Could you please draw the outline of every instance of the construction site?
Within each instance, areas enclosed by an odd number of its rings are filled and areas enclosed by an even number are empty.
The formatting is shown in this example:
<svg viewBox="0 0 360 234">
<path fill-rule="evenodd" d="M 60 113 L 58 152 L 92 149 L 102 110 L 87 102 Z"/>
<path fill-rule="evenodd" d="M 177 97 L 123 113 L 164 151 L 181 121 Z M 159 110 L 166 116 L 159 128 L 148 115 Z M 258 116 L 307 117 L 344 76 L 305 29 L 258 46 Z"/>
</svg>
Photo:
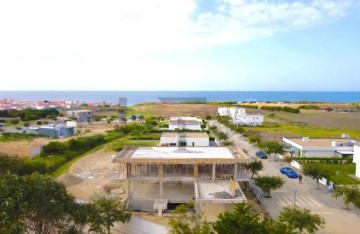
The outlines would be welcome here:
<svg viewBox="0 0 360 234">
<path fill-rule="evenodd" d="M 221 147 L 127 147 L 120 152 L 113 160 L 117 173 L 118 179 L 122 180 L 127 182 L 127 190 L 129 206 L 132 210 L 145 211 L 158 211 L 160 215 L 163 210 L 171 210 L 179 204 L 186 203 L 193 199 L 197 205 L 205 206 L 209 204 L 245 202 L 246 198 L 237 181 L 246 181 L 247 177 L 243 169 L 243 165 L 249 163 L 250 159 L 235 148 Z"/>
</svg>

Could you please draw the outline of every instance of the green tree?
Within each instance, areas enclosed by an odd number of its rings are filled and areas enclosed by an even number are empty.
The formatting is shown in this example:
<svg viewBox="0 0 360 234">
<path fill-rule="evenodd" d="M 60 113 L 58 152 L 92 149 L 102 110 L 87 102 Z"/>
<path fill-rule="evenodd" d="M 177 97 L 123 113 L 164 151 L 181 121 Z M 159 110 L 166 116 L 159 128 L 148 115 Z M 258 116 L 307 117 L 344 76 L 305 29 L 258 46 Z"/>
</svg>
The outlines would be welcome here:
<svg viewBox="0 0 360 234">
<path fill-rule="evenodd" d="M 251 206 L 244 202 L 242 203 L 236 203 L 232 212 L 227 211 L 223 213 L 219 214 L 218 219 L 213 225 L 214 230 L 221 234 L 234 234 L 232 233 L 241 234 L 252 234 L 265 233 L 266 229 L 261 220 L 258 213 L 251 212 Z"/>
<path fill-rule="evenodd" d="M 263 165 L 261 160 L 255 160 L 255 161 L 245 165 L 244 167 L 245 169 L 246 170 L 251 173 L 251 177 L 252 179 L 255 174 L 258 174 L 258 171 L 261 171 L 263 169 Z"/>
<path fill-rule="evenodd" d="M 285 161 L 283 162 L 287 162 L 289 165 L 290 167 L 291 165 L 292 160 L 293 162 L 293 158 L 288 156 L 285 156 L 283 160 Z"/>
<path fill-rule="evenodd" d="M 260 176 L 256 178 L 255 179 L 255 185 L 261 188 L 267 195 L 266 197 L 271 197 L 271 190 L 277 189 L 281 187 L 282 187 L 285 182 L 281 177 L 275 176 Z"/>
<path fill-rule="evenodd" d="M 222 145 L 225 146 L 233 146 L 234 144 L 234 142 L 232 141 L 226 140 L 222 142 Z"/>
<path fill-rule="evenodd" d="M 221 141 L 224 141 L 228 139 L 228 136 L 224 133 L 220 131 L 219 130 L 216 134 L 217 138 Z"/>
<path fill-rule="evenodd" d="M 337 199 L 337 198 L 342 197 L 344 200 L 345 209 L 350 210 L 350 206 L 352 203 L 355 207 L 360 208 L 360 191 L 358 187 L 357 186 L 343 185 L 339 185 L 334 190 L 333 197 Z"/>
<path fill-rule="evenodd" d="M 205 118 L 207 120 L 211 120 L 211 116 L 210 115 L 206 115 Z"/>
<path fill-rule="evenodd" d="M 204 215 L 200 212 L 196 210 L 195 206 L 194 201 L 191 201 L 186 204 L 179 205 L 173 212 L 173 217 L 171 217 L 169 221 L 169 225 L 171 229 L 170 233 L 175 234 L 206 234 L 211 233 L 212 227 L 210 223 L 206 219 Z"/>
<path fill-rule="evenodd" d="M 44 123 L 41 121 L 37 121 L 36 124 L 38 125 L 42 125 Z"/>
<path fill-rule="evenodd" d="M 259 136 L 254 135 L 250 135 L 248 138 L 249 142 L 252 144 L 259 145 L 261 142 L 261 140 Z"/>
<path fill-rule="evenodd" d="M 21 232 L 40 233 L 57 233 L 65 231 L 77 225 L 84 225 L 87 219 L 86 212 L 77 212 L 83 209 L 83 206 L 76 203 L 73 197 L 67 194 L 65 186 L 53 180 L 51 177 L 38 174 L 32 174 L 24 176 L 8 175 L 0 179 L 0 211 L 1 209 L 0 218 L 2 224 L 0 229 L 0 233 L 17 233 Z M 74 212 L 83 214 L 85 216 L 76 215 Z"/>
<path fill-rule="evenodd" d="M 114 223 L 120 221 L 124 223 L 129 221 L 131 217 L 131 213 L 126 208 L 126 204 L 117 199 L 107 197 L 99 197 L 94 200 L 93 206 L 93 210 L 90 216 L 90 230 L 99 233 L 106 233 L 111 234 L 110 230 Z"/>
<path fill-rule="evenodd" d="M 319 180 L 323 178 L 329 178 L 331 174 L 331 172 L 321 164 L 317 164 L 307 163 L 302 166 L 302 170 L 303 174 L 312 178 L 316 180 L 317 184 L 317 189 L 319 189 Z"/>
<path fill-rule="evenodd" d="M 325 223 L 324 219 L 318 215 L 316 214 L 312 214 L 309 209 L 304 209 L 289 207 L 284 207 L 280 214 L 279 218 L 278 219 L 279 222 L 290 226 L 295 230 L 298 230 L 300 234 L 301 233 L 305 230 L 309 233 L 314 233 L 321 228 L 322 228 Z"/>
<path fill-rule="evenodd" d="M 267 141 L 269 142 L 265 142 L 261 143 L 261 148 L 263 148 L 266 153 L 270 155 L 275 154 L 283 154 L 284 150 L 284 145 L 275 141 Z"/>
<path fill-rule="evenodd" d="M 27 121 L 23 123 L 24 128 L 25 127 L 29 127 L 30 126 L 30 122 Z"/>
</svg>

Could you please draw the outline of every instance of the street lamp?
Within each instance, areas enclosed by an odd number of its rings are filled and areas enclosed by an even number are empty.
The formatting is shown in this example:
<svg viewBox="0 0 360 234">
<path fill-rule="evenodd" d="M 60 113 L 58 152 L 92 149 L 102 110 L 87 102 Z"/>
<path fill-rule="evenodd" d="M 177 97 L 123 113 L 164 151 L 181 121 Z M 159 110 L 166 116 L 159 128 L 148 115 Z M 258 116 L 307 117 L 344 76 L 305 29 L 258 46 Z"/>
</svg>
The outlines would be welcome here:
<svg viewBox="0 0 360 234">
<path fill-rule="evenodd" d="M 296 198 L 298 190 L 296 189 L 292 190 L 294 191 L 294 203 L 293 204 L 295 209 L 296 205 Z"/>
</svg>

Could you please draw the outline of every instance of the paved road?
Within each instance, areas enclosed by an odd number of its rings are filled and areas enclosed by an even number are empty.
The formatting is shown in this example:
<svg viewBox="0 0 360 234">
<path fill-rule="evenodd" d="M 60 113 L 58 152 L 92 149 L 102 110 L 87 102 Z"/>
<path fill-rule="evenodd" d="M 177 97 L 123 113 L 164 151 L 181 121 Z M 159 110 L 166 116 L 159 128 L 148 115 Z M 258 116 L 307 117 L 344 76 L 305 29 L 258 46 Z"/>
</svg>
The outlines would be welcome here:
<svg viewBox="0 0 360 234">
<path fill-rule="evenodd" d="M 264 169 L 258 174 L 263 175 L 282 176 L 286 181 L 285 185 L 281 188 L 272 192 L 272 198 L 265 200 L 267 210 L 273 218 L 277 218 L 282 207 L 292 205 L 294 204 L 295 188 L 297 191 L 296 206 L 310 209 L 314 213 L 318 214 L 324 218 L 326 222 L 325 228 L 317 233 L 323 234 L 344 233 L 351 234 L 360 233 L 360 210 L 355 208 L 350 211 L 343 210 L 343 203 L 342 199 L 336 200 L 328 193 L 326 186 L 321 185 L 319 190 L 316 189 L 316 181 L 304 176 L 303 179 L 303 184 L 299 184 L 297 179 L 290 179 L 280 173 L 279 168 L 289 165 L 288 164 L 279 159 L 270 158 L 263 160 Z M 228 134 L 230 140 L 234 142 L 239 147 L 248 151 L 250 156 L 255 157 L 255 152 L 259 149 L 248 143 L 245 138 L 235 133 L 216 121 L 210 121 L 210 125 L 214 125 L 218 127 L 218 129 Z"/>
</svg>

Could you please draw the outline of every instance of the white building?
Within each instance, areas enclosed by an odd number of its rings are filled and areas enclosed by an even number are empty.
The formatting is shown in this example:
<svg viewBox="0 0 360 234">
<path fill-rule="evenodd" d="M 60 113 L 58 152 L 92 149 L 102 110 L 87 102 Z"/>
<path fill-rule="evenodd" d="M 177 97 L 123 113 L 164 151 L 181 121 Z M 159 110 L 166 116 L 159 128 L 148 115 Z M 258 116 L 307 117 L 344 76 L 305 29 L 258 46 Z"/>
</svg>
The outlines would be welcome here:
<svg viewBox="0 0 360 234">
<path fill-rule="evenodd" d="M 219 108 L 218 109 L 218 114 L 221 116 L 227 116 L 234 117 L 236 115 L 246 115 L 246 110 L 244 108 L 234 107 L 221 107 Z"/>
<path fill-rule="evenodd" d="M 94 112 L 91 110 L 70 110 L 72 111 L 67 111 L 67 117 L 70 118 L 76 118 L 78 121 L 83 122 L 92 122 L 94 117 Z"/>
<path fill-rule="evenodd" d="M 354 146 L 357 142 L 353 140 L 348 138 L 344 134 L 342 138 L 327 138 L 323 139 L 306 137 L 300 138 L 283 138 L 283 140 L 286 144 L 290 145 L 295 152 L 301 157 L 333 157 L 352 156 L 354 153 Z"/>
<path fill-rule="evenodd" d="M 171 117 L 170 119 L 169 126 L 169 130 L 186 130 L 184 129 L 193 130 L 201 130 L 201 124 L 202 120 L 195 117 Z"/>
<path fill-rule="evenodd" d="M 160 140 L 160 146 L 179 146 L 186 147 L 184 146 L 191 147 L 208 147 L 209 145 L 209 138 L 206 132 L 185 132 L 181 133 L 171 132 L 164 132 L 161 137 Z"/>
<path fill-rule="evenodd" d="M 355 176 L 359 178 L 360 178 L 360 145 L 355 145 L 354 148 L 353 163 L 357 164 L 356 165 L 356 169 Z"/>
<path fill-rule="evenodd" d="M 218 114 L 221 116 L 228 116 L 232 118 L 233 120 L 233 124 L 238 126 L 241 125 L 261 126 L 263 124 L 264 118 L 262 114 L 246 114 L 246 110 L 244 108 L 234 107 L 222 107 L 218 108 Z"/>
<path fill-rule="evenodd" d="M 264 118 L 262 114 L 258 114 L 252 115 L 244 114 L 246 115 L 235 115 L 233 119 L 233 123 L 238 126 L 241 125 L 262 126 L 261 125 L 263 124 Z"/>
</svg>

